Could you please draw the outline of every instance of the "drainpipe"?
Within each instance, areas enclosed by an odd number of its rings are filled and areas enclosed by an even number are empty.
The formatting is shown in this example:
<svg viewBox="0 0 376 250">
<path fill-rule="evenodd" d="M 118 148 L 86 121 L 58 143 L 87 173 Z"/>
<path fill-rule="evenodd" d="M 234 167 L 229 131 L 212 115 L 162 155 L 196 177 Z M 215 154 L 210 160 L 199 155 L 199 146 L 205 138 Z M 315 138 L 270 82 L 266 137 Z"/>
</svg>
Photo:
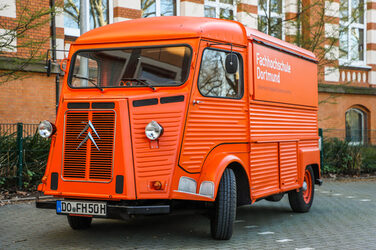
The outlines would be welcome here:
<svg viewBox="0 0 376 250">
<path fill-rule="evenodd" d="M 79 8 L 80 14 L 80 18 L 79 22 L 80 30 L 80 36 L 89 30 L 89 0 L 80 0 L 80 10 Z M 79 74 L 84 77 L 89 77 L 88 60 L 86 57 L 81 57 L 80 63 Z M 89 81 L 85 80 L 81 80 L 81 86 L 87 86 Z"/>
<path fill-rule="evenodd" d="M 52 51 L 52 61 L 55 62 L 56 62 L 57 57 L 56 54 L 56 17 L 55 0 L 50 0 L 50 6 L 53 11 L 52 10 L 51 17 L 51 33 L 52 41 L 51 39 Z M 56 113 L 57 113 L 59 102 L 59 96 L 60 78 L 60 74 L 58 73 L 56 74 L 55 83 L 55 97 L 56 109 Z"/>
</svg>

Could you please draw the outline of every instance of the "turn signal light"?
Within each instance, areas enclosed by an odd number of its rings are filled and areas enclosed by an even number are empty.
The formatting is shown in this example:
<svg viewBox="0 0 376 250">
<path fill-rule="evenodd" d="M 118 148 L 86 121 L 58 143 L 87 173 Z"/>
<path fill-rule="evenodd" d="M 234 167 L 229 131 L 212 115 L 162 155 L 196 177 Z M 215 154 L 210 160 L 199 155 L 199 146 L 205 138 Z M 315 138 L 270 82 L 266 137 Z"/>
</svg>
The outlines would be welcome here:
<svg viewBox="0 0 376 250">
<path fill-rule="evenodd" d="M 157 190 L 161 190 L 162 188 L 162 183 L 159 181 L 155 181 L 153 184 L 154 189 Z"/>
<path fill-rule="evenodd" d="M 43 176 L 41 180 L 43 184 L 46 184 L 47 182 L 47 176 Z"/>
</svg>

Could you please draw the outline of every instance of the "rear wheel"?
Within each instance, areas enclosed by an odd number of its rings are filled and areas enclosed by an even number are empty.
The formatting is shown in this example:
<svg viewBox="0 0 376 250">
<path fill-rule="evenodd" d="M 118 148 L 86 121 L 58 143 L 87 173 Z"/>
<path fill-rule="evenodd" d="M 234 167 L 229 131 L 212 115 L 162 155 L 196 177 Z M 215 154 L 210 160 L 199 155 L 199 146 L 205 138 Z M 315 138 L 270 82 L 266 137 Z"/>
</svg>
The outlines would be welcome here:
<svg viewBox="0 0 376 250">
<path fill-rule="evenodd" d="M 68 215 L 67 217 L 69 225 L 70 225 L 72 229 L 78 230 L 85 229 L 89 228 L 91 225 L 92 219 L 91 217 L 73 216 Z"/>
<path fill-rule="evenodd" d="M 289 202 L 291 207 L 294 212 L 308 212 L 312 204 L 314 196 L 314 178 L 313 171 L 311 166 L 308 166 L 305 171 L 304 178 L 303 187 L 297 192 L 296 190 L 290 191 L 288 196 L 289 198 Z"/>
<path fill-rule="evenodd" d="M 215 204 L 211 218 L 211 234 L 214 239 L 221 240 L 227 240 L 231 238 L 233 231 L 233 225 L 235 220 L 236 214 L 236 201 L 237 197 L 236 190 L 236 182 L 235 175 L 232 169 L 227 168 L 224 172 L 220 182 L 216 199 Z"/>
</svg>

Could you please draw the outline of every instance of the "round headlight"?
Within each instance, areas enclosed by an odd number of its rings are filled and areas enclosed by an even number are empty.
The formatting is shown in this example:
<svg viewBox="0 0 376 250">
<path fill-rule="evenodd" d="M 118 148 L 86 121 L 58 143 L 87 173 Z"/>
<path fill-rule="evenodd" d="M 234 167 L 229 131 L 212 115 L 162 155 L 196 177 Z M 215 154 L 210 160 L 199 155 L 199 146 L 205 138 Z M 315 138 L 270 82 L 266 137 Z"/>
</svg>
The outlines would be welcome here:
<svg viewBox="0 0 376 250">
<path fill-rule="evenodd" d="M 53 126 L 50 122 L 45 120 L 40 123 L 38 127 L 38 132 L 41 137 L 46 138 L 50 137 L 53 134 L 54 130 Z"/>
<path fill-rule="evenodd" d="M 163 131 L 163 127 L 160 125 L 155 121 L 151 121 L 145 128 L 145 135 L 146 135 L 148 139 L 152 140 L 156 140 L 157 139 L 162 135 Z"/>
</svg>

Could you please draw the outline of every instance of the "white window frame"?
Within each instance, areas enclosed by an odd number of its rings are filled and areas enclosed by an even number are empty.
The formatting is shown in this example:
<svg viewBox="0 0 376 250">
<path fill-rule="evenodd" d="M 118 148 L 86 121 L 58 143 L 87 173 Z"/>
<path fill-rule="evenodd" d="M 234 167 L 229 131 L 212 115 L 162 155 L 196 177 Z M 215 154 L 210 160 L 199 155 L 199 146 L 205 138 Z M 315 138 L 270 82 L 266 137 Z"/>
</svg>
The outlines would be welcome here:
<svg viewBox="0 0 376 250">
<path fill-rule="evenodd" d="M 285 26 L 283 21 L 285 17 L 285 1 L 283 0 L 281 0 L 282 4 L 281 14 L 279 14 L 275 12 L 270 12 L 271 16 L 270 18 L 281 18 L 282 21 L 281 26 L 282 24 L 281 31 L 281 39 L 284 40 L 285 38 Z M 267 17 L 267 13 L 269 13 L 270 5 L 270 0 L 266 0 L 267 4 L 267 6 L 266 10 L 264 10 L 259 6 L 261 6 L 258 2 L 258 17 L 264 16 L 262 17 Z M 270 33 L 269 32 L 268 29 L 266 34 Z"/>
<path fill-rule="evenodd" d="M 233 12 L 233 20 L 236 20 L 237 10 L 237 0 L 233 0 L 234 3 L 232 4 L 221 3 L 220 0 L 211 1 L 207 0 L 205 0 L 204 4 L 204 8 L 206 6 L 210 7 L 215 8 L 215 18 L 220 18 L 220 9 L 231 9 Z"/>
<path fill-rule="evenodd" d="M 357 108 L 349 108 L 345 113 L 345 117 L 348 112 L 353 111 L 359 114 L 360 114 L 361 118 L 361 138 L 360 142 L 355 142 L 351 141 L 350 140 L 349 145 L 362 145 L 364 144 L 365 134 L 365 113 L 361 110 Z M 347 138 L 347 135 L 346 136 Z"/>
<path fill-rule="evenodd" d="M 154 16 L 161 16 L 161 0 L 154 0 L 156 5 L 156 15 Z M 180 0 L 176 0 L 176 16 L 180 16 Z"/>
<path fill-rule="evenodd" d="M 64 27 L 64 33 L 66 36 L 79 37 L 80 35 L 80 29 L 78 28 L 72 28 Z M 109 24 L 113 23 L 113 0 L 107 0 L 108 6 L 108 18 Z M 90 12 L 89 14 L 89 21 L 90 19 Z M 65 12 L 64 14 L 64 19 L 65 17 Z"/>
<path fill-rule="evenodd" d="M 366 20 L 367 8 L 367 1 L 365 0 L 363 2 L 364 13 L 363 16 L 363 24 L 359 23 L 351 22 L 351 20 L 344 22 L 340 20 L 340 25 L 342 26 L 346 26 L 348 27 L 347 34 L 347 41 L 348 47 L 346 52 L 347 56 L 346 60 L 343 58 L 339 58 L 339 63 L 340 65 L 349 66 L 356 66 L 354 67 L 361 66 L 366 66 L 366 61 L 367 49 L 366 45 L 367 41 L 367 24 Z M 363 29 L 364 38 L 363 39 L 363 60 L 361 61 L 353 61 L 351 55 L 351 46 L 350 42 L 351 38 L 351 32 L 353 28 L 358 29 Z M 352 8 L 351 4 L 352 0 L 346 0 L 348 5 L 347 17 L 348 16 L 350 20 L 351 18 Z"/>
</svg>

